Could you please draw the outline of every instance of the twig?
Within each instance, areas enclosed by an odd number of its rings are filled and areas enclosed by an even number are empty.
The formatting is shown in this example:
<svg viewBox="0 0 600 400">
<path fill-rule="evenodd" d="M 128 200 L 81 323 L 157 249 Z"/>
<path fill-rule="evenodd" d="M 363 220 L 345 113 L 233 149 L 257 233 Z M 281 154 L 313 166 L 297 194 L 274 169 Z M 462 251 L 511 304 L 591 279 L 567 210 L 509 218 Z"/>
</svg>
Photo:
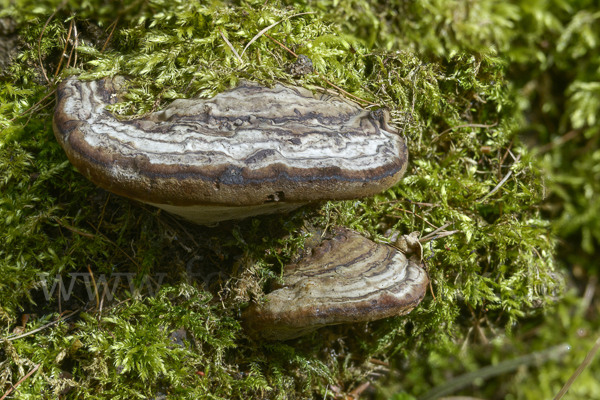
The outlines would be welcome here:
<svg viewBox="0 0 600 400">
<path fill-rule="evenodd" d="M 381 366 L 390 367 L 390 364 L 386 362 L 381 361 L 374 358 L 372 358 L 368 361 L 374 364 L 381 365 Z"/>
<path fill-rule="evenodd" d="M 119 15 L 113 24 L 114 24 L 114 26 L 109 35 L 105 43 L 102 48 L 100 53 L 103 53 L 110 40 L 111 39 L 115 29 L 116 29 L 118 22 L 120 18 L 120 15 Z"/>
<path fill-rule="evenodd" d="M 66 55 L 65 53 L 68 46 L 69 41 L 73 27 L 74 21 L 72 18 L 70 24 L 68 33 L 67 38 L 65 42 L 65 46 L 62 53 L 61 54 L 59 63 L 54 75 L 55 78 L 58 74 L 60 70 L 60 68 L 62 64 L 63 59 Z"/>
<path fill-rule="evenodd" d="M 28 378 L 35 372 L 36 372 L 41 365 L 41 363 L 36 365 L 33 369 L 22 378 L 2 396 L 0 399 L 1 400 L 5 399 L 11 392 L 19 386 L 22 382 Z"/>
<path fill-rule="evenodd" d="M 513 171 L 511 169 L 504 178 L 499 182 L 495 188 L 486 195 L 477 201 L 478 202 L 482 202 L 493 194 L 500 189 L 503 185 L 511 176 Z M 519 161 L 521 157 L 521 153 L 515 158 L 515 163 Z"/>
<path fill-rule="evenodd" d="M 512 157 L 513 161 L 516 161 L 516 157 L 515 156 L 510 149 L 509 147 L 507 150 L 507 153 Z"/>
<path fill-rule="evenodd" d="M 490 125 L 480 124 L 466 124 L 453 127 L 447 129 L 441 133 L 430 142 L 433 143 L 440 139 L 442 136 L 451 131 L 455 129 L 457 129 L 465 127 L 471 127 L 488 128 L 496 126 L 498 122 L 495 123 Z"/>
<path fill-rule="evenodd" d="M 591 362 L 596 354 L 600 348 L 600 336 L 596 341 L 592 349 L 589 351 L 584 360 L 579 366 L 560 391 L 553 400 L 560 400 L 583 371 Z"/>
<path fill-rule="evenodd" d="M 72 317 L 81 310 L 77 309 L 63 319 L 64 318 L 61 318 L 55 321 L 53 321 L 41 327 L 20 335 L 11 337 L 4 338 L 0 339 L 0 343 L 4 343 L 3 342 L 16 340 L 30 335 L 38 332 L 49 327 L 58 323 L 59 322 L 64 321 Z"/>
<path fill-rule="evenodd" d="M 280 46 L 289 52 L 295 57 L 297 58 L 298 56 L 297 54 L 280 42 L 269 35 L 265 33 L 264 32 L 264 36 L 265 36 L 272 40 Z"/>
<path fill-rule="evenodd" d="M 252 43 L 258 39 L 269 30 L 277 25 L 282 22 L 286 20 L 297 16 L 309 14 L 316 14 L 316 12 L 304 12 L 302 13 L 295 14 L 293 15 L 285 18 L 265 28 L 252 38 L 251 40 L 244 48 L 241 55 L 242 55 L 242 57 L 246 50 Z"/>
<path fill-rule="evenodd" d="M 41 41 L 46 28 L 49 23 L 56 14 L 61 9 L 67 4 L 68 0 L 63 0 L 63 1 L 55 10 L 50 16 L 45 23 L 39 37 L 38 42 L 38 58 L 42 72 L 48 84 L 50 84 L 50 81 L 47 75 L 42 62 L 41 55 Z"/>
<path fill-rule="evenodd" d="M 56 101 L 56 98 L 51 98 L 49 102 L 48 102 L 44 105 L 43 106 L 39 106 L 37 110 L 34 111 L 39 112 L 41 111 L 47 107 L 49 106 Z M 29 113 L 30 115 L 27 122 L 31 119 L 34 113 Z"/>
<path fill-rule="evenodd" d="M 31 119 L 33 115 L 33 113 L 30 113 L 30 114 L 26 122 L 23 126 L 23 128 L 27 126 Z M 48 103 L 48 105 L 50 104 L 52 103 Z M 46 107 L 45 105 L 44 107 Z"/>
<path fill-rule="evenodd" d="M 244 64 L 243 60 L 233 46 L 221 31 L 219 28 L 219 32 L 221 36 L 229 47 L 233 52 L 239 61 L 242 65 Z"/>
</svg>

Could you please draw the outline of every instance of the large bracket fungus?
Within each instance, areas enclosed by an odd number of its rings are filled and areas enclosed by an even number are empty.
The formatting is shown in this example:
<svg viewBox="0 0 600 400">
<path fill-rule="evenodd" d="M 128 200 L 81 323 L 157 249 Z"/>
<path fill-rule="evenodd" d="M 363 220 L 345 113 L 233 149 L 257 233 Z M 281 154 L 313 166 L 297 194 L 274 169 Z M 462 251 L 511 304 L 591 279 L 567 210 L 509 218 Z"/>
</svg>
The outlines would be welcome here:
<svg viewBox="0 0 600 400">
<path fill-rule="evenodd" d="M 372 321 L 387 317 L 407 314 L 420 303 L 425 294 L 429 280 L 426 273 L 414 259 L 409 259 L 401 252 L 385 244 L 377 244 L 350 230 L 343 228 L 336 228 L 334 237 L 312 249 L 312 253 L 298 262 L 285 266 L 283 274 L 284 285 L 274 285 L 263 304 L 253 304 L 243 313 L 242 317 L 249 333 L 258 338 L 273 340 L 285 340 L 295 338 L 327 325 Z"/>
<path fill-rule="evenodd" d="M 59 84 L 53 125 L 56 137 L 77 169 L 96 184 L 114 193 L 156 206 L 201 224 L 209 224 L 224 220 L 290 210 L 308 203 L 326 200 L 359 198 L 376 194 L 392 186 L 400 180 L 406 168 L 408 155 L 405 141 L 387 123 L 385 116 L 365 110 L 340 97 L 328 95 L 314 95 L 306 89 L 278 84 L 271 88 L 245 81 L 235 88 L 209 99 L 178 99 L 161 111 L 133 120 L 121 120 L 112 115 L 105 107 L 118 101 L 125 79 L 117 77 L 93 81 L 83 81 L 71 77 Z"/>
</svg>

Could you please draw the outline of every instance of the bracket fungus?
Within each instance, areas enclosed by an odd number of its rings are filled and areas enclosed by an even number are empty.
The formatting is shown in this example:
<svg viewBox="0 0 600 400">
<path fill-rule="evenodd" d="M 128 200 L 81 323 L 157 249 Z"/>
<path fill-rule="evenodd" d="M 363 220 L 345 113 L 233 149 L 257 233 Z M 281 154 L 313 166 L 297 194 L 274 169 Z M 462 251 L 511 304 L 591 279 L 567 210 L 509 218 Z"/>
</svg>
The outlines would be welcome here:
<svg viewBox="0 0 600 400">
<path fill-rule="evenodd" d="M 338 96 L 313 94 L 306 89 L 277 84 L 272 88 L 244 80 L 235 88 L 209 99 L 178 99 L 161 111 L 134 120 L 119 120 L 107 110 L 107 105 L 116 103 L 125 83 L 121 76 L 86 82 L 73 77 L 59 84 L 53 125 L 56 137 L 77 169 L 96 184 L 114 193 L 153 205 L 197 223 L 208 224 L 262 214 L 287 211 L 312 202 L 358 198 L 376 194 L 392 186 L 400 180 L 406 168 L 408 156 L 406 144 L 401 136 L 387 125 L 387 114 L 368 111 Z"/>
<path fill-rule="evenodd" d="M 385 111 L 368 111 L 338 96 L 316 95 L 306 89 L 278 84 L 271 88 L 247 81 L 210 99 L 178 99 L 161 111 L 131 120 L 121 120 L 110 113 L 106 107 L 117 102 L 127 81 L 122 76 L 85 82 L 73 77 L 59 83 L 53 126 L 56 137 L 77 169 L 96 184 L 114 193 L 153 205 L 197 223 L 208 224 L 262 214 L 287 211 L 312 202 L 359 198 L 376 194 L 392 186 L 400 180 L 407 166 L 408 154 L 404 138 L 387 124 L 389 116 Z M 427 277 L 420 267 L 389 246 L 376 244 L 351 231 L 339 228 L 334 237 L 314 249 L 311 256 L 285 269 L 284 286 L 270 293 L 266 304 L 252 306 L 242 315 L 250 332 L 261 338 L 282 340 L 294 338 L 325 325 L 371 320 L 408 313 L 424 296 Z"/>
<path fill-rule="evenodd" d="M 405 315 L 418 305 L 424 297 L 429 280 L 425 271 L 417 264 L 416 259 L 408 259 L 403 253 L 388 245 L 376 243 L 346 228 L 336 228 L 334 237 L 313 248 L 311 254 L 297 262 L 284 267 L 283 277 L 284 285 L 272 285 L 272 292 L 267 295 L 264 303 L 251 305 L 242 315 L 246 329 L 253 337 L 270 340 L 286 340 L 298 337 L 327 325 L 372 321 L 392 316 Z"/>
</svg>

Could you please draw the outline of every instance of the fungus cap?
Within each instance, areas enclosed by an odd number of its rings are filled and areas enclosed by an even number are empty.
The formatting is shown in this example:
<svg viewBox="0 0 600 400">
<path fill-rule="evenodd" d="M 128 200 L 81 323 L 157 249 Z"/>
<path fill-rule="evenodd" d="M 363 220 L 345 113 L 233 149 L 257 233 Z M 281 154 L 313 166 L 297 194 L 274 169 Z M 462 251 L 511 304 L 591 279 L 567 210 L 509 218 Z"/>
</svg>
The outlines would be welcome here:
<svg viewBox="0 0 600 400">
<path fill-rule="evenodd" d="M 425 271 L 412 259 L 407 259 L 403 253 L 385 244 L 378 244 L 346 228 L 336 228 L 334 237 L 313 248 L 311 254 L 298 262 L 284 266 L 283 285 L 274 285 L 262 304 L 253 304 L 241 315 L 248 333 L 257 338 L 271 340 L 286 340 L 298 337 L 327 325 L 371 321 L 392 316 L 405 315 L 418 305 L 425 295 L 429 280 Z"/>
<path fill-rule="evenodd" d="M 270 88 L 251 82 L 243 81 L 235 88 L 209 99 L 178 99 L 161 111 L 133 120 L 119 120 L 106 109 L 107 105 L 116 103 L 126 81 L 121 76 L 94 81 L 83 81 L 71 77 L 59 84 L 53 125 L 56 137 L 77 169 L 96 184 L 114 193 L 162 208 L 196 222 L 208 224 L 223 220 L 289 210 L 310 202 L 365 197 L 381 192 L 400 180 L 406 168 L 408 155 L 405 140 L 388 126 L 384 116 L 365 110 L 342 98 L 330 95 L 314 95 L 306 89 L 278 84 Z"/>
</svg>

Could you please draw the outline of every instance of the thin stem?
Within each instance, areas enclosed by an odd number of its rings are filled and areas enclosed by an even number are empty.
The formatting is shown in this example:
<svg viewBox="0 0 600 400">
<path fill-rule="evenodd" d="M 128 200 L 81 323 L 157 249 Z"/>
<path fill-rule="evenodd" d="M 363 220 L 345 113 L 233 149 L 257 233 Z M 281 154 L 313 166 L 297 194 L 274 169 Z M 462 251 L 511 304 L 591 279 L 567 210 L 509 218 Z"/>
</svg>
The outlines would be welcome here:
<svg viewBox="0 0 600 400">
<path fill-rule="evenodd" d="M 66 5 L 68 0 L 63 0 L 63 1 L 55 10 L 50 16 L 45 23 L 39 37 L 38 42 L 38 58 L 41 69 L 44 76 L 48 84 L 50 84 L 50 81 L 47 75 L 42 62 L 41 55 L 41 41 L 46 28 L 49 23 L 60 9 L 61 9 Z"/>
<path fill-rule="evenodd" d="M 61 54 L 59 63 L 54 75 L 55 78 L 58 74 L 60 70 L 60 68 L 62 64 L 63 59 L 66 55 L 65 53 L 68 46 L 69 40 L 72 32 L 74 20 L 72 18 L 70 24 L 68 33 L 64 48 L 62 54 Z"/>
<path fill-rule="evenodd" d="M 600 348 L 600 336 L 596 341 L 594 346 L 588 353 L 583 361 L 565 384 L 558 394 L 556 396 L 553 400 L 560 400 L 587 366 L 589 365 Z"/>
</svg>

